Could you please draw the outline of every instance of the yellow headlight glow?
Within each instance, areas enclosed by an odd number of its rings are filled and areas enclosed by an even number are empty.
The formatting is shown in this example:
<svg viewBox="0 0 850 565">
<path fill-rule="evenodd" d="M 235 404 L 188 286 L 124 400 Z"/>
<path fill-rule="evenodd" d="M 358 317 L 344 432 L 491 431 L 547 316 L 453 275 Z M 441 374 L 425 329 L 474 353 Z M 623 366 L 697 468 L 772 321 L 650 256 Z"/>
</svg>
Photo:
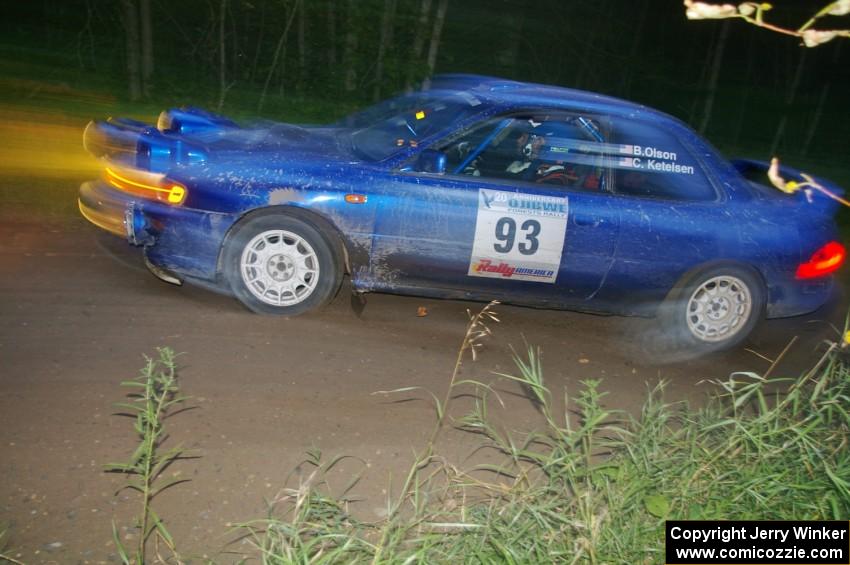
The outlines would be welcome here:
<svg viewBox="0 0 850 565">
<path fill-rule="evenodd" d="M 167 200 L 172 203 L 179 204 L 184 200 L 185 196 L 185 188 L 178 185 L 174 185 L 169 189 Z"/>
<path fill-rule="evenodd" d="M 121 169 L 120 173 L 108 166 L 105 170 L 105 180 L 110 184 L 120 190 L 142 197 L 166 202 L 177 205 L 182 204 L 186 196 L 186 187 L 165 178 L 165 175 L 133 169 Z"/>
</svg>

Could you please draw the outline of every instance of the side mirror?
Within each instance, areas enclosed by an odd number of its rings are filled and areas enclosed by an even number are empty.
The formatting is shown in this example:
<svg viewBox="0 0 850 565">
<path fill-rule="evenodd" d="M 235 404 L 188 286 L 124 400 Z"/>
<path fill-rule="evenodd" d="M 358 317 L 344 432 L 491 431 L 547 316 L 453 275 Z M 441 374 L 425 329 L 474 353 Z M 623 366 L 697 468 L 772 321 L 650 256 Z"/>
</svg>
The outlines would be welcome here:
<svg viewBox="0 0 850 565">
<path fill-rule="evenodd" d="M 417 171 L 422 172 L 436 174 L 444 174 L 446 169 L 446 155 L 442 152 L 432 149 L 425 149 L 420 155 L 417 162 Z"/>
</svg>

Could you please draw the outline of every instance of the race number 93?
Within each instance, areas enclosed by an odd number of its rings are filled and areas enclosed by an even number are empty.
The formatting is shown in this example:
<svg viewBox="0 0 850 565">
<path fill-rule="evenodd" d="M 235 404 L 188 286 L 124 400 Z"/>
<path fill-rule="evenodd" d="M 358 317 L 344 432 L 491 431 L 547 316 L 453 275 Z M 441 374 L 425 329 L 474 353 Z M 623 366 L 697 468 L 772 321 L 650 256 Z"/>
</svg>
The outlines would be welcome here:
<svg viewBox="0 0 850 565">
<path fill-rule="evenodd" d="M 563 197 L 481 189 L 479 194 L 475 233 L 468 274 L 473 276 L 554 283 L 558 274 L 565 237 L 568 214 L 568 199 Z"/>
<path fill-rule="evenodd" d="M 513 248 L 516 241 L 517 231 L 517 224 L 514 218 L 508 217 L 502 217 L 497 222 L 495 228 L 495 237 L 497 241 L 494 245 L 494 250 L 499 253 L 510 253 Z M 529 219 L 522 222 L 520 229 L 522 232 L 521 236 L 525 239 L 520 241 L 517 247 L 520 254 L 525 255 L 534 255 L 539 248 L 539 241 L 538 237 L 541 231 L 541 223 L 537 220 Z"/>
</svg>

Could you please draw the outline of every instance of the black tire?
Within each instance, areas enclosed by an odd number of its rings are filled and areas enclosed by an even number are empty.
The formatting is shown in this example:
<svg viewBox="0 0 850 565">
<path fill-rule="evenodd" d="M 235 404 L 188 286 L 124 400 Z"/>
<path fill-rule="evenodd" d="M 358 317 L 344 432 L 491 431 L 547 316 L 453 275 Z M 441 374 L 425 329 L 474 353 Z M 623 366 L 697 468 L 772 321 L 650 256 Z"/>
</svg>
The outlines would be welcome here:
<svg viewBox="0 0 850 565">
<path fill-rule="evenodd" d="M 342 263 L 337 242 L 307 221 L 281 212 L 248 219 L 236 227 L 225 243 L 222 266 L 224 276 L 234 295 L 250 310 L 263 314 L 294 316 L 323 306 L 335 296 L 342 279 Z"/>
<path fill-rule="evenodd" d="M 747 268 L 732 265 L 710 267 L 696 272 L 682 281 L 674 288 L 661 308 L 659 319 L 661 323 L 660 331 L 669 336 L 676 345 L 698 353 L 706 353 L 733 348 L 743 342 L 755 328 L 764 316 L 766 297 L 764 286 L 758 274 Z"/>
</svg>

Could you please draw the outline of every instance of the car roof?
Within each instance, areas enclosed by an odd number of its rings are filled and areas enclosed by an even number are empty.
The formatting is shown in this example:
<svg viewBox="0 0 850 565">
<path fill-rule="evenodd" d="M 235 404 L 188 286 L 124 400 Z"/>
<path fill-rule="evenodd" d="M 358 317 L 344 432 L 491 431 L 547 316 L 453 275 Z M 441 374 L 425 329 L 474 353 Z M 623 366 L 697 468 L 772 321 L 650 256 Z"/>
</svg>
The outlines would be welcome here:
<svg viewBox="0 0 850 565">
<path fill-rule="evenodd" d="M 643 105 L 609 96 L 565 87 L 523 82 L 481 75 L 465 74 L 443 74 L 433 77 L 430 89 L 469 92 L 493 105 L 560 107 L 564 109 L 581 109 L 605 114 L 671 122 L 685 126 L 679 119 Z"/>
</svg>

